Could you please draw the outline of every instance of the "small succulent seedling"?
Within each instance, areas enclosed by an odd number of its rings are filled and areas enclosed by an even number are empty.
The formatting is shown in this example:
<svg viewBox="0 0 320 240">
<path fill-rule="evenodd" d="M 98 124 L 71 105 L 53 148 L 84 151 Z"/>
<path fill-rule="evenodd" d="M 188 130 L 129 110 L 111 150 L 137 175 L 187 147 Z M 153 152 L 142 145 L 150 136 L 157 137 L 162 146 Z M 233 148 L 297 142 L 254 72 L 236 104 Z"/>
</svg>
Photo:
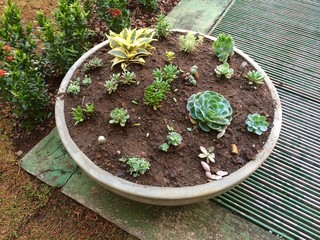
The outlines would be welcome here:
<svg viewBox="0 0 320 240">
<path fill-rule="evenodd" d="M 111 94 L 111 93 L 116 91 L 118 86 L 118 82 L 117 82 L 113 80 L 107 80 L 104 85 L 105 86 L 108 93 Z"/>
<path fill-rule="evenodd" d="M 94 110 L 94 105 L 92 104 L 86 104 L 85 108 L 81 108 L 81 107 L 79 104 L 76 108 L 72 108 L 73 111 L 72 112 L 73 118 L 75 122 L 75 125 L 79 123 L 83 122 L 89 117 L 93 114 Z"/>
<path fill-rule="evenodd" d="M 175 57 L 175 53 L 172 51 L 166 51 L 165 53 L 166 61 L 170 63 L 173 63 L 173 61 Z"/>
<path fill-rule="evenodd" d="M 109 123 L 112 124 L 120 124 L 120 126 L 124 127 L 127 121 L 130 117 L 126 109 L 120 108 L 116 108 L 110 112 L 111 121 L 110 119 Z"/>
<path fill-rule="evenodd" d="M 206 147 L 200 146 L 200 149 L 201 153 L 197 156 L 201 158 L 205 158 L 207 163 L 212 162 L 214 163 L 215 161 L 215 154 L 213 153 L 214 149 L 214 147 L 209 147 L 208 149 L 204 148 Z"/>
<path fill-rule="evenodd" d="M 167 136 L 167 140 L 169 145 L 177 146 L 181 144 L 182 140 L 182 136 L 178 133 L 174 132 L 169 132 Z"/>
<path fill-rule="evenodd" d="M 157 34 L 158 38 L 164 38 L 168 36 L 170 32 L 171 26 L 171 24 L 166 20 L 165 15 L 161 13 L 161 14 L 156 17 L 156 21 L 155 26 L 156 36 Z"/>
<path fill-rule="evenodd" d="M 166 81 L 170 83 L 176 79 L 177 79 L 178 75 L 180 72 L 180 71 L 177 66 L 175 66 L 171 64 L 167 65 L 163 68 L 163 77 L 164 81 Z"/>
<path fill-rule="evenodd" d="M 188 99 L 187 108 L 188 111 L 192 120 L 193 121 L 199 124 L 200 128 L 206 132 L 210 132 L 211 129 L 216 130 L 220 132 L 223 132 L 231 122 L 232 114 L 232 109 L 228 100 L 221 95 L 215 92 L 211 91 L 204 91 L 206 92 L 201 92 L 194 94 Z"/>
<path fill-rule="evenodd" d="M 214 54 L 218 57 L 220 62 L 227 62 L 228 58 L 232 56 L 234 53 L 234 42 L 232 37 L 230 36 L 232 35 L 226 35 L 223 33 L 221 33 L 213 44 L 214 52 Z"/>
<path fill-rule="evenodd" d="M 187 53 L 191 53 L 195 51 L 197 47 L 201 45 L 203 42 L 203 36 L 199 34 L 197 38 L 195 35 L 190 32 L 189 31 L 186 35 L 182 35 L 179 37 L 180 45 L 180 49 L 185 52 Z"/>
<path fill-rule="evenodd" d="M 72 80 L 69 85 L 67 91 L 67 93 L 74 95 L 76 95 L 80 93 L 80 78 L 78 78 L 73 80 Z"/>
<path fill-rule="evenodd" d="M 198 67 L 195 65 L 191 67 L 189 72 L 185 74 L 185 84 L 187 85 L 191 85 L 195 86 L 197 83 L 196 78 L 198 78 Z"/>
<path fill-rule="evenodd" d="M 267 131 L 269 124 L 266 120 L 266 117 L 256 113 L 254 114 L 249 114 L 245 122 L 247 126 L 247 130 L 250 132 L 254 132 L 255 134 L 260 135 L 264 132 Z"/>
<path fill-rule="evenodd" d="M 136 76 L 134 72 L 124 71 L 121 76 L 120 83 L 130 85 L 132 83 L 136 83 L 136 79 L 135 81 Z"/>
<path fill-rule="evenodd" d="M 135 157 L 130 157 L 126 159 L 127 158 L 123 157 L 118 160 L 125 163 L 130 167 L 129 171 L 130 173 L 133 177 L 137 177 L 144 173 L 150 168 L 151 164 L 143 158 Z"/>
<path fill-rule="evenodd" d="M 85 63 L 83 67 L 84 71 L 87 71 L 92 70 L 99 67 L 102 67 L 103 65 L 102 59 L 100 59 L 96 57 L 92 59 L 89 62 Z"/>
<path fill-rule="evenodd" d="M 230 79 L 234 71 L 233 69 L 229 68 L 229 65 L 226 61 L 225 63 L 217 66 L 214 71 L 216 72 L 217 77 L 225 76 L 225 78 Z"/>
<path fill-rule="evenodd" d="M 92 82 L 92 80 L 90 76 L 86 75 L 85 76 L 83 80 L 82 79 L 82 84 L 85 86 L 87 86 L 91 84 Z"/>
<path fill-rule="evenodd" d="M 249 80 L 249 84 L 255 84 L 255 85 L 259 84 L 263 84 L 264 82 L 264 78 L 260 72 L 256 71 L 249 71 L 246 76 Z"/>
<path fill-rule="evenodd" d="M 144 103 L 153 107 L 154 110 L 157 110 L 160 106 L 161 100 L 162 102 L 165 98 L 170 88 L 170 86 L 168 82 L 166 81 L 158 80 L 154 80 L 154 82 L 146 87 L 144 94 Z"/>
<path fill-rule="evenodd" d="M 159 150 L 166 152 L 167 152 L 169 148 L 169 144 L 168 143 L 164 143 L 159 146 Z"/>
</svg>

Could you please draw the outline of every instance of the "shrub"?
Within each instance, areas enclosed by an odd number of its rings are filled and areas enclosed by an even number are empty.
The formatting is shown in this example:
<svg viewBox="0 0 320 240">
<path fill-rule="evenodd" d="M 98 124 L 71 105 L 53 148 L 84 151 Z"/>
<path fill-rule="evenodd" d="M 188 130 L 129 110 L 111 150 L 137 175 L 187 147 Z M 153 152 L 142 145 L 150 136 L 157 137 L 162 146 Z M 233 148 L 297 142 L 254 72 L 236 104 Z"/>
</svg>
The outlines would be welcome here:
<svg viewBox="0 0 320 240">
<path fill-rule="evenodd" d="M 269 124 L 266 120 L 266 117 L 256 113 L 254 114 L 249 114 L 246 121 L 247 129 L 249 132 L 253 132 L 258 135 L 260 135 L 264 132 L 267 131 Z"/>
<path fill-rule="evenodd" d="M 182 35 L 179 37 L 180 45 L 180 49 L 185 52 L 187 53 L 191 53 L 196 50 L 197 47 L 201 45 L 203 41 L 203 37 L 202 35 L 198 35 L 197 39 L 196 36 L 190 32 L 189 31 L 186 35 Z"/>
<path fill-rule="evenodd" d="M 201 93 L 194 94 L 188 99 L 187 108 L 189 112 L 191 118 L 197 122 L 202 130 L 209 133 L 211 129 L 216 130 L 220 132 L 224 131 L 231 122 L 232 109 L 228 101 L 221 95 L 215 92 L 211 91 L 199 92 Z"/>
<path fill-rule="evenodd" d="M 157 34 L 158 38 L 163 38 L 168 36 L 170 32 L 171 26 L 171 24 L 165 19 L 165 15 L 161 14 L 157 16 L 155 26 L 156 36 Z"/>
<path fill-rule="evenodd" d="M 21 13 L 19 8 L 9 0 L 8 0 L 7 5 L 4 9 L 1 21 L 0 34 L 0 38 L 8 44 L 16 49 L 18 49 L 30 55 L 31 54 L 33 55 L 37 47 L 36 40 L 35 36 L 34 36 L 31 23 L 27 24 L 26 27 L 23 27 L 23 23 L 21 19 Z"/>
<path fill-rule="evenodd" d="M 69 4 L 70 1 L 64 0 L 59 0 L 58 4 L 58 8 L 54 15 L 55 22 L 53 24 L 41 11 L 37 13 L 37 18 L 41 31 L 40 39 L 44 42 L 43 60 L 51 67 L 51 72 L 57 72 L 60 74 L 64 74 L 72 65 L 91 45 L 89 41 L 91 34 L 87 26 L 87 13 L 85 13 L 79 1 L 74 1 L 74 3 Z"/>
<path fill-rule="evenodd" d="M 95 1 L 97 8 L 97 10 L 98 14 L 102 21 L 106 23 L 110 30 L 116 33 L 120 33 L 123 29 L 130 27 L 130 12 L 127 8 L 127 0 L 97 0 Z"/>
<path fill-rule="evenodd" d="M 249 80 L 249 84 L 255 84 L 255 85 L 259 84 L 263 84 L 264 82 L 264 78 L 261 74 L 260 72 L 256 71 L 249 71 L 246 76 Z"/>
<path fill-rule="evenodd" d="M 148 10 L 156 10 L 158 6 L 157 0 L 138 0 L 138 1 L 142 6 Z"/>
<path fill-rule="evenodd" d="M 230 56 L 231 57 L 234 53 L 234 42 L 232 37 L 230 36 L 232 35 L 226 35 L 223 33 L 221 33 L 213 44 L 214 52 L 217 57 L 218 57 L 220 62 L 226 62 Z"/>
<path fill-rule="evenodd" d="M 120 124 L 120 126 L 124 127 L 127 121 L 130 117 L 130 116 L 131 115 L 127 114 L 127 110 L 122 108 L 116 108 L 110 112 L 111 121 L 110 119 L 109 123 L 112 124 Z"/>
<path fill-rule="evenodd" d="M 107 36 L 110 42 L 109 44 L 111 49 L 108 53 L 116 58 L 111 61 L 113 62 L 112 67 L 120 63 L 123 70 L 125 70 L 127 65 L 130 63 L 135 63 L 142 64 L 146 63 L 142 57 L 146 56 L 151 55 L 151 51 L 153 48 L 150 43 L 155 40 L 153 37 L 155 33 L 153 29 L 142 28 L 144 29 L 135 30 L 125 29 L 118 34 L 110 31 L 110 35 Z"/>
<path fill-rule="evenodd" d="M 222 64 L 217 66 L 214 71 L 216 72 L 217 77 L 225 76 L 225 78 L 230 79 L 234 71 L 232 70 L 234 69 L 229 68 L 229 64 L 226 62 Z"/>
</svg>

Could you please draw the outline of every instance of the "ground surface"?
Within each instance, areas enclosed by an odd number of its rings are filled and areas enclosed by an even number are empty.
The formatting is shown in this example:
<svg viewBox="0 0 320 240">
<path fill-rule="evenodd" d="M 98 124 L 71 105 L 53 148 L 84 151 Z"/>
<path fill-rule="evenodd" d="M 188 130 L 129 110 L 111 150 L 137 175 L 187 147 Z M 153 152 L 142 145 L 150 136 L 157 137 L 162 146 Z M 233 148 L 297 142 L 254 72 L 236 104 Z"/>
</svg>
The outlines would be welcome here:
<svg viewBox="0 0 320 240">
<path fill-rule="evenodd" d="M 95 213 L 87 209 L 64 195 L 57 189 L 50 188 L 25 172 L 21 170 L 17 160 L 20 158 L 45 136 L 46 136 L 54 125 L 53 119 L 49 120 L 45 125 L 37 127 L 36 131 L 29 133 L 19 131 L 10 120 L 8 112 L 1 105 L 0 120 L 0 180 L 2 183 L 0 187 L 0 239 L 111 239 L 134 239 L 134 238 L 113 224 L 105 220 Z M 56 1 L 34 0 L 12 0 L 12 2 L 17 4 L 22 10 L 22 17 L 25 23 L 35 20 L 36 10 L 42 10 L 48 15 L 56 8 Z M 0 0 L 0 12 L 1 14 L 7 1 Z M 163 5 L 167 1 L 162 1 Z"/>
</svg>

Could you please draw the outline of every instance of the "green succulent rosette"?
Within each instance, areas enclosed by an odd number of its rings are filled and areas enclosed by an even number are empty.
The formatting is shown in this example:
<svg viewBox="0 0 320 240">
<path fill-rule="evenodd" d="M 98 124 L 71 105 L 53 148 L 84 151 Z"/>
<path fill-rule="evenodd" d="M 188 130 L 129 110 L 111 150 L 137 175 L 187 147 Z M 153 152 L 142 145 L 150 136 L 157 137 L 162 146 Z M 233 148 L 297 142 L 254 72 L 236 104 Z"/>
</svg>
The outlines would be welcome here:
<svg viewBox="0 0 320 240">
<path fill-rule="evenodd" d="M 189 99 L 188 98 L 187 109 L 189 112 L 191 118 L 197 122 L 202 130 L 209 133 L 212 129 L 220 132 L 224 131 L 231 122 L 232 118 L 232 114 L 233 112 L 229 102 L 221 95 L 215 92 L 211 91 L 206 91 L 191 95 Z"/>
<path fill-rule="evenodd" d="M 260 135 L 264 132 L 267 131 L 269 124 L 266 120 L 266 117 L 256 113 L 254 114 L 249 114 L 246 121 L 247 129 L 249 132 L 253 132 L 258 135 Z"/>
</svg>

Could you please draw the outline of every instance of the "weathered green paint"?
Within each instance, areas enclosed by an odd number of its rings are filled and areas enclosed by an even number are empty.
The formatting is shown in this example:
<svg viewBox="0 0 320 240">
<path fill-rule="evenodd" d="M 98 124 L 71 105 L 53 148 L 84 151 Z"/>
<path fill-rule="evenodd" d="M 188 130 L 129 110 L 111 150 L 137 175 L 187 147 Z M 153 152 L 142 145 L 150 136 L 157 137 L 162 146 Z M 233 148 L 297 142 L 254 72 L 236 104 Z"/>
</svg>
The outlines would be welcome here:
<svg viewBox="0 0 320 240">
<path fill-rule="evenodd" d="M 228 211 L 211 201 L 206 201 L 202 203 L 185 206 L 173 207 L 166 207 L 147 205 L 132 201 L 116 195 L 106 190 L 98 185 L 84 174 L 80 169 L 70 179 L 66 185 L 62 188 L 63 193 L 74 199 L 125 230 L 136 237 L 143 239 L 156 239 L 160 240 L 165 239 L 207 239 L 205 240 L 213 239 L 217 240 L 222 239 L 257 239 L 261 240 L 274 239 L 278 239 L 270 233 L 260 228 L 249 222 L 245 221 L 240 217 Z"/>
<path fill-rule="evenodd" d="M 24 156 L 20 162 L 22 168 L 46 183 L 51 186 L 58 187 L 62 187 L 68 180 L 72 174 L 76 171 L 77 167 L 76 163 L 72 160 L 66 151 L 62 144 L 57 132 L 56 128 L 51 131 L 51 133 L 41 141 L 28 153 Z"/>
<path fill-rule="evenodd" d="M 182 29 L 191 30 L 203 33 L 208 33 L 214 24 L 225 10 L 229 4 L 230 4 L 231 0 L 180 0 L 179 4 L 166 16 L 167 20 L 172 24 L 173 28 L 178 28 Z"/>
</svg>

